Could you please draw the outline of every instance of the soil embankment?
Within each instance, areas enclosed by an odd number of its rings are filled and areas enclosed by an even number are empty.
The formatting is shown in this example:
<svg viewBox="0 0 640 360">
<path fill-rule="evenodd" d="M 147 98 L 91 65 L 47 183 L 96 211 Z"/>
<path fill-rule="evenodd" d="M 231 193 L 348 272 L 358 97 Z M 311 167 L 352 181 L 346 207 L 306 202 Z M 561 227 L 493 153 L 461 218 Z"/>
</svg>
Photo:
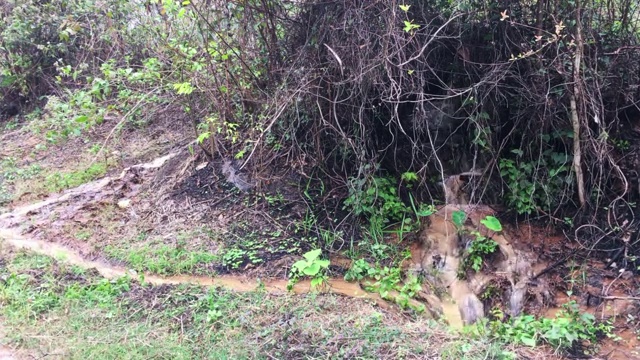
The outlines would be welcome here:
<svg viewBox="0 0 640 360">
<path fill-rule="evenodd" d="M 459 328 L 488 314 L 486 304 L 499 303 L 513 315 L 517 315 L 527 303 L 529 313 L 533 302 L 537 302 L 534 307 L 541 309 L 554 301 L 550 294 L 556 289 L 550 289 L 547 283 L 536 278 L 546 263 L 532 252 L 516 248 L 514 239 L 510 238 L 506 230 L 501 232 L 491 231 L 482 225 L 482 220 L 495 212 L 486 206 L 451 204 L 443 207 L 430 218 L 430 223 L 420 236 L 420 244 L 414 250 L 412 269 L 432 274 L 431 283 L 443 288 L 445 294 L 438 303 L 427 301 L 428 314 L 441 313 L 453 328 Z M 210 287 L 223 287 L 239 292 L 262 290 L 274 294 L 283 294 L 287 292 L 288 281 L 282 278 L 258 277 L 247 274 L 227 274 L 211 276 L 186 275 L 160 276 L 151 272 L 136 271 L 98 256 L 89 256 L 71 243 L 55 243 L 45 237 L 40 237 L 33 230 L 49 224 L 45 219 L 58 217 L 51 209 L 60 206 L 67 212 L 82 212 L 86 205 L 96 199 L 105 200 L 105 193 L 113 194 L 115 189 L 127 188 L 128 198 L 119 193 L 114 199 L 124 211 L 130 206 L 129 198 L 135 198 L 138 187 L 134 184 L 124 186 L 129 182 L 143 182 L 174 157 L 173 153 L 148 163 L 127 168 L 118 176 L 104 178 L 67 191 L 59 195 L 52 195 L 41 202 L 17 207 L 13 211 L 0 216 L 0 237 L 5 245 L 46 255 L 85 269 L 95 269 L 106 278 L 116 278 L 124 276 L 137 277 L 152 285 L 166 285 L 191 284 Z M 466 277 L 460 280 L 459 271 L 466 245 L 464 233 L 493 238 L 499 247 L 494 257 L 488 258 L 481 271 L 473 272 L 467 271 Z M 357 298 L 368 299 L 385 308 L 392 306 L 376 293 L 367 292 L 357 283 L 347 282 L 341 279 L 329 278 L 321 291 Z M 633 309 L 629 305 L 633 299 L 604 299 L 597 308 L 585 306 L 584 311 L 601 309 L 602 315 L 624 315 Z M 300 281 L 292 289 L 298 295 L 312 291 L 309 281 Z M 456 211 L 464 213 L 465 220 L 461 226 L 453 223 L 453 215 Z M 613 302 L 616 306 L 605 309 L 607 302 Z M 492 296 L 486 296 L 490 289 Z M 432 300 L 432 296 L 424 299 Z"/>
</svg>

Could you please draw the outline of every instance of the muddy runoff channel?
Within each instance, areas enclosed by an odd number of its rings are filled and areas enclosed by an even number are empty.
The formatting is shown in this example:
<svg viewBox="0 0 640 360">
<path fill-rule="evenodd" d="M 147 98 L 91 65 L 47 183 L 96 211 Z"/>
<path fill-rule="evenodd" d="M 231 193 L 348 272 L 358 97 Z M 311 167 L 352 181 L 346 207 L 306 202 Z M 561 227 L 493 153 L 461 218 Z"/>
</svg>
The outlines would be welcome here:
<svg viewBox="0 0 640 360">
<path fill-rule="evenodd" d="M 523 308 L 529 280 L 534 276 L 530 259 L 536 258 L 531 254 L 517 251 L 513 248 L 507 235 L 489 230 L 481 223 L 486 216 L 495 214 L 490 207 L 478 205 L 468 205 L 462 196 L 447 196 L 447 205 L 442 207 L 429 218 L 424 230 L 419 235 L 420 242 L 412 248 L 412 261 L 404 266 L 407 272 L 423 274 L 427 280 L 423 286 L 423 290 L 409 304 L 415 306 L 426 305 L 425 317 L 443 318 L 454 328 L 460 328 L 485 316 L 485 310 L 479 297 L 488 287 L 506 279 L 509 286 L 502 286 L 503 298 L 508 300 L 507 312 L 517 316 Z M 105 189 L 127 181 L 134 173 L 138 179 L 150 179 L 155 172 L 179 154 L 173 153 L 150 162 L 127 168 L 118 176 L 104 178 L 50 197 L 43 201 L 15 208 L 12 212 L 0 215 L 0 244 L 50 256 L 68 264 L 87 269 L 96 269 L 104 278 L 135 277 L 142 275 L 125 268 L 84 258 L 81 253 L 73 248 L 26 235 L 25 229 L 30 217 L 62 203 L 72 203 L 93 198 L 104 198 Z M 248 292 L 260 290 L 275 294 L 286 294 L 287 290 L 287 279 L 253 279 L 243 276 L 223 275 L 214 277 L 196 276 L 179 276 L 163 277 L 144 273 L 144 281 L 153 285 L 170 284 L 189 284 L 211 287 L 222 287 L 241 292 Z M 365 291 L 360 284 L 332 278 L 319 289 L 312 289 L 308 280 L 299 281 L 292 290 L 296 295 L 316 291 L 372 300 L 381 307 L 389 308 L 390 304 L 375 293 Z M 472 236 L 482 236 L 493 239 L 498 245 L 498 251 L 479 272 L 466 271 L 466 276 L 461 276 L 460 269 L 465 249 L 473 240 Z M 445 182 L 447 194 L 451 194 L 460 178 L 452 177 Z M 464 214 L 463 224 L 453 222 L 454 213 Z"/>
</svg>

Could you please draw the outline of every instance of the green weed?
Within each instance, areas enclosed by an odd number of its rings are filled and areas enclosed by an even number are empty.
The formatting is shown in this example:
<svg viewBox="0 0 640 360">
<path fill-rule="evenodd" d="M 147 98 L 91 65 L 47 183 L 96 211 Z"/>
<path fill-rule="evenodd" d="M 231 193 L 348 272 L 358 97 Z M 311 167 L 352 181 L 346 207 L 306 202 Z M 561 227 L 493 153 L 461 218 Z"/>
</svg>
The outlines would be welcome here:
<svg viewBox="0 0 640 360">
<path fill-rule="evenodd" d="M 585 346 L 585 355 L 589 355 L 597 341 L 599 336 L 610 335 L 613 327 L 607 323 L 597 323 L 593 315 L 586 313 L 580 313 L 578 306 L 575 302 L 568 302 L 554 318 L 536 318 L 531 315 L 522 315 L 506 322 L 500 321 L 504 316 L 500 310 L 494 310 L 493 315 L 497 320 L 479 324 L 474 331 L 486 332 L 493 338 L 501 342 L 519 344 L 533 347 L 545 343 L 559 350 L 567 350 L 579 343 Z"/>
<path fill-rule="evenodd" d="M 472 232 L 471 235 L 475 237 L 469 244 L 464 255 L 462 265 L 464 270 L 471 269 L 477 272 L 481 270 L 483 264 L 486 257 L 494 253 L 498 249 L 498 244 L 492 239 L 481 235 L 477 232 Z"/>
<path fill-rule="evenodd" d="M 24 180 L 31 179 L 35 177 L 40 174 L 43 170 L 41 166 L 37 164 L 32 164 L 25 168 L 18 167 L 18 163 L 16 158 L 11 157 L 6 157 L 0 161 L 0 174 L 4 180 L 10 182 L 14 182 L 18 180 Z"/>
<path fill-rule="evenodd" d="M 316 288 L 320 286 L 326 281 L 327 277 L 325 272 L 330 264 L 329 260 L 320 259 L 322 252 L 320 249 L 315 249 L 303 254 L 303 259 L 299 260 L 293 264 L 293 266 L 289 275 L 290 280 L 288 284 L 289 291 L 292 289 L 294 284 L 298 282 L 301 277 L 309 276 L 311 279 L 311 287 Z"/>
<path fill-rule="evenodd" d="M 452 213 L 452 220 L 460 233 L 466 233 L 472 237 L 472 240 L 467 244 L 459 272 L 459 277 L 464 277 L 467 270 L 471 269 L 476 272 L 480 271 L 486 258 L 495 252 L 498 248 L 497 242 L 490 238 L 482 235 L 477 231 L 473 231 L 465 230 L 463 226 L 466 220 L 466 214 L 462 211 L 456 211 Z M 480 221 L 486 228 L 496 233 L 502 231 L 502 226 L 499 220 L 493 216 L 487 216 Z"/>
<path fill-rule="evenodd" d="M 0 162 L 0 206 L 10 203 L 14 196 L 12 189 L 18 181 L 19 182 L 37 177 L 43 170 L 41 166 L 37 164 L 32 164 L 26 167 L 19 167 L 17 159 L 13 157 L 4 157 Z"/>
<path fill-rule="evenodd" d="M 303 236 L 299 237 L 287 237 L 285 231 L 278 229 L 271 230 L 265 229 L 261 231 L 252 230 L 248 224 L 243 222 L 233 225 L 224 240 L 226 246 L 219 252 L 220 260 L 225 267 L 232 270 L 236 270 L 242 266 L 248 264 L 258 265 L 264 262 L 264 257 L 269 256 L 280 256 L 286 254 L 293 254 L 300 253 L 302 247 L 302 243 L 315 243 L 317 239 Z M 295 233 L 303 230 L 296 228 Z"/>
<path fill-rule="evenodd" d="M 92 235 L 92 231 L 88 229 L 84 229 L 86 230 L 81 230 L 76 232 L 75 234 L 75 238 L 79 240 L 84 241 L 89 240 Z"/>
<path fill-rule="evenodd" d="M 148 245 L 138 249 L 126 249 L 113 246 L 107 246 L 104 251 L 108 256 L 125 262 L 132 268 L 138 271 L 148 272 L 165 275 L 179 274 L 202 273 L 205 266 L 212 263 L 217 259 L 216 255 L 209 252 L 189 250 L 179 247 L 166 245 L 162 245 L 158 247 L 152 247 Z"/>
<path fill-rule="evenodd" d="M 413 196 L 409 191 L 408 195 L 411 206 L 406 205 L 399 195 L 399 190 L 402 185 L 407 189 L 411 189 L 418 180 L 418 175 L 413 172 L 406 172 L 401 175 L 400 183 L 396 178 L 390 176 L 382 177 L 377 176 L 361 179 L 352 178 L 350 181 L 349 196 L 345 199 L 343 208 L 351 210 L 354 215 L 366 218 L 368 222 L 365 232 L 375 243 L 379 243 L 386 233 L 392 232 L 397 234 L 401 240 L 405 233 L 418 230 L 421 226 L 420 218 L 429 216 L 435 212 L 435 206 L 426 204 L 416 204 Z"/>
<path fill-rule="evenodd" d="M 107 163 L 94 163 L 87 168 L 69 172 L 66 173 L 58 172 L 48 175 L 45 180 L 46 187 L 49 191 L 56 192 L 66 189 L 75 187 L 96 179 L 105 175 L 107 170 Z"/>
<path fill-rule="evenodd" d="M 397 181 L 391 177 L 374 177 L 370 181 L 353 179 L 354 186 L 350 190 L 349 196 L 345 199 L 344 204 L 346 208 L 350 208 L 357 216 L 362 215 L 379 224 L 375 225 L 381 227 L 392 223 L 402 221 L 406 215 L 411 210 L 402 201 L 398 195 L 397 190 Z"/>
<path fill-rule="evenodd" d="M 562 196 L 562 192 L 570 189 L 573 180 L 571 170 L 571 155 L 564 152 L 557 152 L 548 148 L 534 155 L 534 160 L 525 160 L 523 151 L 519 149 L 514 149 L 510 152 L 515 155 L 513 159 L 504 158 L 499 161 L 500 174 L 505 180 L 510 190 L 506 195 L 507 204 L 513 207 L 520 214 L 529 214 L 537 212 L 539 208 L 549 209 L 553 206 L 561 205 L 566 199 Z M 550 135 L 542 134 L 542 144 L 546 147 L 550 147 L 553 142 L 571 138 L 573 134 L 562 132 L 555 132 Z"/>
<path fill-rule="evenodd" d="M 395 301 L 402 308 L 413 308 L 409 300 L 415 298 L 416 294 L 422 290 L 422 284 L 419 278 L 415 276 L 408 276 L 403 281 L 403 270 L 398 267 L 382 267 L 372 266 L 363 259 L 355 260 L 345 275 L 345 281 L 362 281 L 365 290 L 379 293 L 383 299 Z M 413 309 L 421 312 L 425 310 L 424 306 Z M 393 291 L 394 296 L 390 296 Z"/>
</svg>

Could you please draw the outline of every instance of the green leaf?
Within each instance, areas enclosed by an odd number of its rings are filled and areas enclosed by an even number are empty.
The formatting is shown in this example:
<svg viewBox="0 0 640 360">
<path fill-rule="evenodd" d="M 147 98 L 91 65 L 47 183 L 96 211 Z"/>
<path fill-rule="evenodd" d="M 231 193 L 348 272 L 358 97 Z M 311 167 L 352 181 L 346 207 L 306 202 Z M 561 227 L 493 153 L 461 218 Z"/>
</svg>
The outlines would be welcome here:
<svg viewBox="0 0 640 360">
<path fill-rule="evenodd" d="M 299 272 L 303 272 L 304 269 L 308 267 L 308 262 L 304 260 L 299 260 L 293 264 L 293 267 L 299 271 Z"/>
<path fill-rule="evenodd" d="M 306 275 L 310 276 L 314 276 L 318 274 L 321 268 L 319 264 L 317 262 L 313 262 L 315 263 L 312 263 L 307 267 L 303 269 L 303 273 Z"/>
<path fill-rule="evenodd" d="M 404 24 L 405 25 L 403 29 L 405 32 L 409 32 L 420 27 L 420 25 L 415 24 L 411 21 L 406 21 L 405 19 Z"/>
<path fill-rule="evenodd" d="M 326 268 L 330 265 L 330 261 L 328 260 L 316 260 L 315 263 L 319 265 L 322 268 Z"/>
<path fill-rule="evenodd" d="M 5 76 L 0 76 L 0 88 L 4 87 L 8 87 L 12 85 L 13 83 L 17 81 L 17 76 L 9 75 Z"/>
<path fill-rule="evenodd" d="M 188 82 L 184 82 L 186 83 L 179 83 L 173 84 L 173 89 L 176 90 L 177 94 L 182 95 L 187 95 L 191 94 L 194 90 L 193 86 Z"/>
<path fill-rule="evenodd" d="M 200 145 L 201 144 L 207 139 L 210 137 L 210 132 L 203 132 L 197 137 L 197 141 Z"/>
<path fill-rule="evenodd" d="M 426 217 L 431 215 L 435 213 L 435 209 L 431 207 L 423 207 L 421 206 L 419 210 L 416 213 L 416 215 L 422 217 Z"/>
<path fill-rule="evenodd" d="M 489 229 L 496 232 L 502 231 L 502 226 L 500 222 L 496 217 L 492 216 L 486 216 L 485 219 L 481 220 L 481 223 Z"/>
<path fill-rule="evenodd" d="M 452 220 L 454 224 L 458 227 L 462 227 L 464 223 L 466 220 L 466 215 L 464 211 L 461 211 L 459 210 L 452 213 Z"/>
<path fill-rule="evenodd" d="M 316 288 L 322 284 L 323 280 L 323 278 L 321 277 L 316 277 L 318 278 L 313 278 L 310 283 L 310 284 L 312 288 Z"/>
<path fill-rule="evenodd" d="M 309 261 L 310 262 L 312 262 L 320 256 L 322 251 L 321 249 L 314 249 L 316 250 L 312 250 L 304 254 L 303 257 Z"/>
<path fill-rule="evenodd" d="M 405 12 L 408 12 L 411 6 L 412 5 L 406 5 L 403 4 L 399 5 L 400 9 Z"/>
<path fill-rule="evenodd" d="M 528 336 L 522 336 L 520 339 L 520 340 L 523 344 L 527 346 L 534 347 L 536 346 L 536 341 L 535 339 Z"/>
<path fill-rule="evenodd" d="M 84 115 L 82 115 L 75 118 L 75 121 L 79 123 L 87 123 L 88 121 L 88 116 Z"/>
<path fill-rule="evenodd" d="M 414 172 L 406 172 L 401 175 L 401 179 L 406 182 L 413 182 L 418 180 L 418 175 Z"/>
</svg>

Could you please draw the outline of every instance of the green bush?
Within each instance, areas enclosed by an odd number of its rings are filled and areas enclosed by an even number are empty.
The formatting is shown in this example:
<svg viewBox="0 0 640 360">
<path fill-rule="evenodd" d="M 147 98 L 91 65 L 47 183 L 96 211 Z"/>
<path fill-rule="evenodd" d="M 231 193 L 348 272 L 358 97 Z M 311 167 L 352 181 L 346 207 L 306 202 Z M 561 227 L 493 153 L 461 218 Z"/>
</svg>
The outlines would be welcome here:
<svg viewBox="0 0 640 360">
<path fill-rule="evenodd" d="M 612 329 L 611 325 L 606 323 L 597 323 L 594 316 L 588 313 L 580 313 L 578 306 L 575 302 L 568 302 L 554 318 L 536 318 L 531 315 L 523 315 L 506 322 L 499 321 L 504 315 L 498 310 L 494 310 L 494 315 L 498 320 L 490 321 L 488 325 L 489 334 L 499 340 L 505 342 L 526 345 L 532 347 L 542 343 L 546 343 L 557 349 L 569 349 L 580 343 L 588 348 L 593 346 L 600 335 L 609 335 Z"/>
<path fill-rule="evenodd" d="M 505 198 L 508 205 L 513 207 L 520 214 L 529 214 L 536 213 L 540 209 L 547 211 L 553 207 L 562 205 L 568 201 L 568 197 L 563 195 L 564 192 L 571 193 L 574 179 L 571 169 L 572 155 L 567 152 L 557 152 L 549 148 L 555 142 L 561 143 L 572 138 L 571 134 L 556 131 L 553 135 L 543 135 L 542 143 L 546 149 L 532 155 L 533 160 L 526 160 L 523 150 L 515 149 L 510 152 L 516 156 L 512 158 L 502 158 L 499 162 L 500 173 L 509 188 Z"/>
<path fill-rule="evenodd" d="M 2 41 L 0 48 L 0 75 L 4 78 L 2 90 L 5 96 L 10 93 L 28 97 L 36 97 L 50 92 L 54 86 L 53 78 L 57 73 L 56 64 L 74 64 L 97 50 L 96 45 L 103 45 L 98 39 L 92 39 L 95 34 L 100 35 L 106 26 L 106 19 L 109 12 L 114 13 L 114 7 L 118 7 L 125 2 L 112 2 L 105 8 L 92 1 L 69 1 L 55 0 L 49 1 L 27 0 L 25 1 L 16 1 L 6 6 L 4 19 L 0 23 L 0 37 Z M 88 46 L 97 40 L 97 44 Z"/>
</svg>

